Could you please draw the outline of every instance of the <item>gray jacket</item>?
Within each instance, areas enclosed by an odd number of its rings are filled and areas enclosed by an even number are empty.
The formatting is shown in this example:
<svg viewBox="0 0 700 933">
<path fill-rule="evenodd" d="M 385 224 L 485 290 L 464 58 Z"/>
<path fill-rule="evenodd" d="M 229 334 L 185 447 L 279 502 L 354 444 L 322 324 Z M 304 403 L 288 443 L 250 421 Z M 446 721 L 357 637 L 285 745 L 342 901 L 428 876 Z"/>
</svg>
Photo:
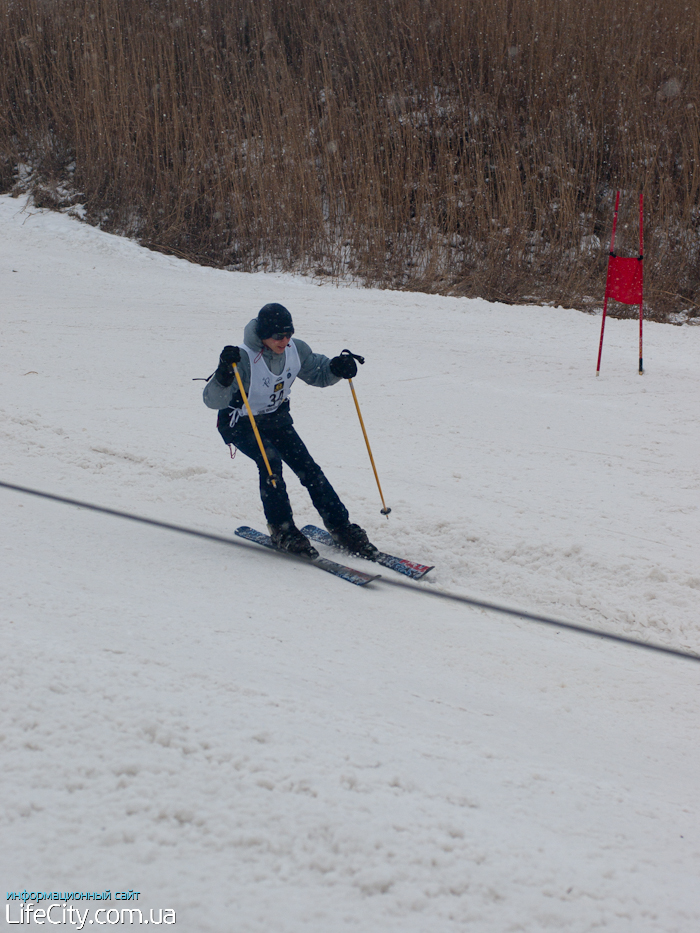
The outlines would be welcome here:
<svg viewBox="0 0 700 933">
<path fill-rule="evenodd" d="M 322 354 L 314 353 L 304 341 L 294 337 L 292 339 L 298 351 L 301 364 L 298 378 L 312 386 L 325 387 L 335 384 L 342 379 L 330 373 L 330 359 Z M 227 408 L 233 403 L 233 407 L 239 407 L 242 403 L 236 379 L 230 387 L 223 387 L 214 376 L 206 385 L 203 392 L 204 403 L 210 408 L 219 410 Z M 256 318 L 249 322 L 244 331 L 244 343 L 255 352 L 263 351 L 262 357 L 271 372 L 278 376 L 283 370 L 284 354 L 276 354 L 268 348 L 264 347 L 256 332 Z M 244 351 L 237 366 L 246 394 L 249 390 L 250 382 L 250 359 Z"/>
</svg>

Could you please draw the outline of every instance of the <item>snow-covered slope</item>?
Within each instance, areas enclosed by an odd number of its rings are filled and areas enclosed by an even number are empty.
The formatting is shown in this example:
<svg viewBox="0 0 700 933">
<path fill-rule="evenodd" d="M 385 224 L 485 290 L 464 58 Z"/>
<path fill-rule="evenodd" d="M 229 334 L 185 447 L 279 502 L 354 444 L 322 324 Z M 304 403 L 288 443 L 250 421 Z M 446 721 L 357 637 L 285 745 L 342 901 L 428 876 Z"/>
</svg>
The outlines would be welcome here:
<svg viewBox="0 0 700 933">
<path fill-rule="evenodd" d="M 140 891 L 139 901 L 105 906 L 175 909 L 179 930 L 223 933 L 525 931 L 690 931 L 700 924 L 697 705 L 700 665 L 460 606 L 377 583 L 364 590 L 252 548 L 232 548 L 1 490 L 3 531 L 0 869 L 6 892 Z M 458 299 L 326 286 L 287 276 L 234 274 L 199 268 L 4 196 L 0 201 L 0 299 L 2 330 L 0 479 L 227 535 L 240 523 L 263 526 L 254 467 L 241 454 L 232 462 L 192 377 L 209 375 L 224 343 L 241 341 L 243 326 L 267 300 L 290 307 L 299 335 L 322 353 L 350 348 L 368 358 L 355 383 L 392 517 L 384 520 L 349 390 L 295 386 L 292 405 L 299 432 L 371 539 L 389 551 L 437 565 L 427 589 L 447 589 L 698 652 L 700 329 L 647 324 L 644 378 L 636 375 L 636 325 L 609 320 L 600 379 L 594 377 L 600 319 L 564 309 L 516 308 Z M 299 524 L 318 518 L 294 479 L 289 484 Z"/>
</svg>

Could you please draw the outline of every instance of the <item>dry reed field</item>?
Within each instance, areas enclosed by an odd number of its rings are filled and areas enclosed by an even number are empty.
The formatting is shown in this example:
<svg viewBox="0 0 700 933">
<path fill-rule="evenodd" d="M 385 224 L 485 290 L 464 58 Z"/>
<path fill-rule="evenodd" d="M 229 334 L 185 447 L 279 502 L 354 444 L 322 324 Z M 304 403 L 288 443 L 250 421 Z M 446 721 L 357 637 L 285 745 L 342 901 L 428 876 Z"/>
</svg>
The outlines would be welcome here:
<svg viewBox="0 0 700 933">
<path fill-rule="evenodd" d="M 601 303 L 615 189 L 623 189 L 617 248 L 634 255 L 638 244 L 638 192 L 645 196 L 646 295 L 649 315 L 663 321 L 671 311 L 700 315 L 699 185 L 700 3 L 663 0 L 303 0 L 0 0 L 0 190 L 33 189 L 38 204 L 61 207 L 80 201 L 89 221 L 190 259 L 241 270 L 274 269 L 353 278 L 368 284 L 515 301 L 541 301 L 590 308 Z"/>
</svg>

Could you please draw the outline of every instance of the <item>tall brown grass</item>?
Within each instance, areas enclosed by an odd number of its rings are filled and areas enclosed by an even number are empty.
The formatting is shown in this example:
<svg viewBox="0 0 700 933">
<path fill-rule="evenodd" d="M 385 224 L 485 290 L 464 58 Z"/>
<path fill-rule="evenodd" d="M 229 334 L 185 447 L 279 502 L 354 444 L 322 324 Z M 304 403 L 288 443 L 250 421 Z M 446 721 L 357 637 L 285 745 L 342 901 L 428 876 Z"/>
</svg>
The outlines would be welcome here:
<svg viewBox="0 0 700 933">
<path fill-rule="evenodd" d="M 293 269 L 331 276 L 351 275 L 369 284 L 496 298 L 583 304 L 601 299 L 615 188 L 624 190 L 617 245 L 621 252 L 636 252 L 638 191 L 645 195 L 646 283 L 648 303 L 657 318 L 685 308 L 700 314 L 700 172 L 700 3 L 673 0 L 179 0 L 0 0 L 0 187 L 33 186 L 40 203 L 61 203 L 70 189 L 84 203 L 91 221 L 136 237 L 149 246 L 224 267 Z M 18 183 L 17 164 L 30 166 L 32 174 Z"/>
</svg>

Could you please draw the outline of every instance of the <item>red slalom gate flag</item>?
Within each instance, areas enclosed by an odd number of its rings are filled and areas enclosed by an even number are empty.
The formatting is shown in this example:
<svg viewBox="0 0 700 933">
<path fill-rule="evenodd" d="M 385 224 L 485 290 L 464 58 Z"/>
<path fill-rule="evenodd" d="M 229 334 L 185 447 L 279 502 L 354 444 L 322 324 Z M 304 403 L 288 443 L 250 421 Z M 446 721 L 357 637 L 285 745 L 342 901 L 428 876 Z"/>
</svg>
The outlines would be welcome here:
<svg viewBox="0 0 700 933">
<path fill-rule="evenodd" d="M 636 258 L 630 258 L 611 256 L 609 260 L 605 296 L 624 304 L 638 304 L 642 301 L 643 291 L 643 262 L 642 257 Z"/>
<path fill-rule="evenodd" d="M 640 193 L 640 219 L 639 223 L 640 241 L 639 257 L 618 257 L 614 251 L 614 245 L 620 195 L 618 190 L 616 197 L 610 250 L 607 273 L 596 375 L 599 376 L 608 299 L 612 299 L 624 304 L 639 304 L 639 375 L 643 374 L 643 203 L 643 195 Z"/>
</svg>

